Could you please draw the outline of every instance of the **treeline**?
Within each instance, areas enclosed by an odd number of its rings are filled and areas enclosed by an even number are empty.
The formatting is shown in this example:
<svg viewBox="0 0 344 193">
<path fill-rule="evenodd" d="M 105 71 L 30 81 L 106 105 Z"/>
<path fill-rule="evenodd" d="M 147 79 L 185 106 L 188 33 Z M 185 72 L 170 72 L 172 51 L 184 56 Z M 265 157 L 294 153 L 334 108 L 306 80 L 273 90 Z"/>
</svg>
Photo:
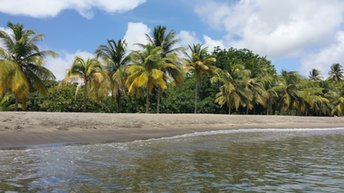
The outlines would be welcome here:
<svg viewBox="0 0 344 193">
<path fill-rule="evenodd" d="M 76 57 L 63 81 L 55 81 L 55 77 L 44 65 L 44 57 L 57 55 L 52 51 L 43 51 L 36 45 L 38 41 L 42 40 L 43 36 L 19 24 L 8 23 L 12 33 L 0 32 L 0 38 L 4 44 L 0 49 L 0 111 L 15 110 L 64 112 L 82 112 L 133 113 L 137 112 L 166 113 L 212 113 L 286 115 L 321 116 L 344 116 L 344 92 L 343 67 L 339 64 L 333 64 L 329 70 L 328 78 L 324 79 L 316 69 L 312 69 L 308 77 L 303 77 L 295 71 L 282 71 L 279 75 L 270 61 L 246 49 L 237 49 L 233 48 L 225 49 L 215 48 L 214 52 L 208 52 L 207 48 L 199 44 L 190 45 L 186 48 L 177 47 L 178 41 L 173 30 L 169 31 L 163 26 L 155 27 L 152 35 L 147 34 L 147 44 L 138 44 L 141 50 L 127 52 L 125 40 L 109 40 L 95 50 L 95 58 L 84 58 Z"/>
</svg>

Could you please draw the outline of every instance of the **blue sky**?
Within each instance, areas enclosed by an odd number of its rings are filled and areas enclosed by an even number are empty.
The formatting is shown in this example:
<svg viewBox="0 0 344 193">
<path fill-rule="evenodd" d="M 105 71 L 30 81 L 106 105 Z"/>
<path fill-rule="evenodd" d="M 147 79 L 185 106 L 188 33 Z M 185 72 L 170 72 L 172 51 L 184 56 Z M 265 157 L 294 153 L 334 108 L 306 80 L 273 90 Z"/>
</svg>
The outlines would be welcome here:
<svg viewBox="0 0 344 193">
<path fill-rule="evenodd" d="M 135 49 L 134 43 L 144 43 L 145 39 L 144 33 L 149 33 L 157 25 L 164 25 L 169 29 L 173 29 L 181 40 L 180 45 L 184 46 L 190 43 L 205 43 L 210 49 L 214 46 L 227 47 L 248 48 L 261 55 L 265 56 L 273 62 L 277 69 L 296 70 L 305 75 L 313 68 L 318 68 L 326 76 L 330 65 L 337 62 L 344 63 L 344 0 L 291 0 L 285 1 L 265 0 L 178 0 L 51 0 L 42 2 L 38 0 L 23 0 L 19 1 L 7 0 L 2 0 L 0 7 L 0 28 L 6 30 L 7 21 L 23 23 L 26 27 L 34 29 L 38 32 L 45 34 L 45 40 L 39 45 L 44 49 L 50 49 L 55 51 L 59 54 L 58 58 L 47 58 L 47 65 L 56 75 L 58 79 L 62 79 L 66 70 L 70 65 L 75 56 L 91 57 L 98 45 L 105 43 L 107 39 L 113 39 L 126 38 L 130 49 Z"/>
</svg>

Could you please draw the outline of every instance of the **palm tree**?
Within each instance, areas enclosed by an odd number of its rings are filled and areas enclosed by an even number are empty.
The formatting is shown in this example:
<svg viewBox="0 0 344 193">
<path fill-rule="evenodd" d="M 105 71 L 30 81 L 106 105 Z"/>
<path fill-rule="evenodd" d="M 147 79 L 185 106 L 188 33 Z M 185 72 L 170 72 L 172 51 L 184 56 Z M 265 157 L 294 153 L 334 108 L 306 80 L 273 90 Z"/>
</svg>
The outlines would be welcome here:
<svg viewBox="0 0 344 193">
<path fill-rule="evenodd" d="M 222 71 L 219 76 L 215 76 L 212 78 L 212 82 L 219 82 L 223 85 L 220 88 L 220 92 L 216 94 L 215 102 L 222 106 L 226 104 L 228 108 L 228 114 L 231 114 L 231 110 L 233 107 L 237 111 L 240 106 L 244 107 L 248 105 L 248 101 L 252 101 L 253 95 L 248 86 L 250 71 L 245 69 L 243 65 L 238 64 L 233 66 L 227 71 Z"/>
<path fill-rule="evenodd" d="M 307 115 L 324 115 L 329 114 L 330 105 L 328 99 L 324 97 L 323 91 L 324 89 L 319 86 L 317 82 L 312 82 L 305 80 L 303 80 L 298 83 L 298 89 L 297 94 L 299 97 L 300 102 L 298 103 L 298 107 L 296 108 L 300 114 Z"/>
<path fill-rule="evenodd" d="M 331 71 L 330 69 L 329 75 L 330 75 L 328 79 L 334 81 L 334 82 L 338 82 L 342 80 L 343 80 L 343 68 L 341 64 L 337 63 L 331 66 Z"/>
<path fill-rule="evenodd" d="M 335 116 L 343 116 L 344 114 L 344 96 L 342 95 L 337 94 L 339 93 L 332 93 L 332 109 L 331 114 Z"/>
<path fill-rule="evenodd" d="M 214 65 L 215 61 L 216 63 L 216 58 L 213 56 L 208 54 L 207 47 L 203 48 L 201 44 L 195 44 L 192 46 L 189 45 L 190 54 L 186 52 L 185 51 L 186 58 L 184 59 L 185 67 L 187 72 L 193 72 L 195 76 L 195 81 L 196 85 L 195 90 L 195 102 L 194 113 L 197 113 L 197 103 L 198 99 L 199 85 L 201 80 L 201 76 L 204 74 L 210 75 L 216 72 L 218 70 L 217 69 Z"/>
<path fill-rule="evenodd" d="M 161 57 L 162 49 L 159 47 L 155 47 L 148 44 L 144 48 L 143 50 L 139 51 L 133 51 L 131 55 L 132 63 L 126 70 L 126 72 L 128 75 L 126 82 L 128 89 L 128 94 L 133 94 L 144 90 L 146 95 L 146 107 L 145 112 L 149 114 L 149 105 L 150 107 L 149 98 L 151 93 L 154 87 L 157 87 L 163 90 L 167 88 L 167 82 L 164 77 L 164 73 L 161 69 L 161 66 L 169 65 L 171 67 L 174 65 L 169 64 L 165 59 Z"/>
<path fill-rule="evenodd" d="M 322 78 L 319 70 L 316 69 L 312 69 L 309 74 L 309 80 L 316 81 L 320 81 Z"/>
<path fill-rule="evenodd" d="M 121 112 L 120 104 L 121 92 L 122 88 L 123 90 L 125 79 L 125 73 L 124 69 L 127 64 L 129 63 L 130 59 L 131 58 L 127 55 L 126 50 L 127 45 L 125 41 L 126 40 L 119 40 L 116 42 L 113 40 L 108 40 L 106 45 L 101 45 L 97 48 L 96 53 L 97 57 L 102 59 L 105 63 L 106 64 L 105 68 L 107 71 L 110 83 L 110 88 L 112 97 L 116 101 L 117 105 L 117 112 Z"/>
<path fill-rule="evenodd" d="M 47 50 L 43 51 L 35 44 L 39 41 L 42 40 L 44 36 L 42 34 L 38 34 L 34 31 L 29 29 L 25 29 L 22 24 L 7 23 L 7 27 L 11 30 L 10 34 L 0 29 L 0 40 L 2 40 L 4 44 L 3 48 L 0 47 L 0 96 L 9 91 L 15 95 L 15 109 L 18 110 L 18 105 L 21 100 L 22 106 L 22 110 L 26 110 L 26 99 L 29 92 L 32 88 L 36 90 L 43 95 L 48 94 L 44 84 L 44 80 L 49 80 L 56 79 L 52 72 L 43 66 L 45 56 L 53 56 L 57 55 L 53 51 Z"/>
<path fill-rule="evenodd" d="M 83 81 L 84 87 L 83 111 L 86 112 L 87 108 L 88 96 L 89 92 L 94 91 L 95 91 L 96 95 L 99 95 L 98 90 L 99 88 L 105 84 L 108 77 L 107 78 L 107 73 L 103 68 L 103 67 L 99 61 L 95 58 L 84 60 L 83 58 L 77 57 L 76 57 L 71 67 L 67 72 L 66 77 L 64 81 L 75 80 L 79 79 L 79 78 Z"/>
<path fill-rule="evenodd" d="M 153 34 L 152 38 L 149 34 L 146 34 L 149 44 L 156 47 L 161 47 L 162 51 L 162 58 L 169 58 L 171 61 L 168 63 L 175 64 L 176 67 L 163 69 L 159 69 L 165 73 L 164 77 L 171 79 L 176 83 L 180 83 L 183 79 L 183 74 L 180 66 L 178 63 L 178 59 L 175 53 L 180 50 L 181 50 L 181 47 L 175 47 L 175 46 L 178 41 L 178 40 L 175 35 L 175 32 L 172 30 L 166 34 L 166 27 L 164 26 L 156 26 L 153 31 Z M 160 102 L 162 90 L 158 87 L 157 100 L 157 108 L 156 112 L 159 113 L 160 111 Z M 145 46 L 141 44 L 141 48 L 142 46 L 144 47 Z"/>
<path fill-rule="evenodd" d="M 279 78 L 279 83 L 275 88 L 277 93 L 278 93 L 280 100 L 278 105 L 279 105 L 281 111 L 285 111 L 292 110 L 295 108 L 298 108 L 299 103 L 300 105 L 300 100 L 297 92 L 298 92 L 299 88 L 298 87 L 298 83 L 301 81 L 301 77 L 297 72 L 293 71 L 288 72 L 284 70 L 283 70 L 280 77 Z"/>
<path fill-rule="evenodd" d="M 331 115 L 336 116 L 343 116 L 344 114 L 344 83 L 340 84 L 337 84 L 328 94 L 328 98 L 330 99 L 331 107 Z"/>
</svg>

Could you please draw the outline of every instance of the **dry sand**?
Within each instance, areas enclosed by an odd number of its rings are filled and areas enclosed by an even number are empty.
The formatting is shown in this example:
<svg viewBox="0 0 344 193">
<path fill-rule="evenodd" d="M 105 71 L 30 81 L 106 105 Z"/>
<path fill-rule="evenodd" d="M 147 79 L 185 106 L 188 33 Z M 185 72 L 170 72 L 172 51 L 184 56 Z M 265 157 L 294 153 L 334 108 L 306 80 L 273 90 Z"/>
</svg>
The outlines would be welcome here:
<svg viewBox="0 0 344 193">
<path fill-rule="evenodd" d="M 120 142 L 136 140 L 171 136 L 195 132 L 225 129 L 254 128 L 325 128 L 344 127 L 344 117 L 305 117 L 283 116 L 263 116 L 241 115 L 183 114 L 119 114 L 73 113 L 57 113 L 35 112 L 0 112 L 0 148 L 4 149 L 11 148 L 19 148 L 46 145 L 67 144 L 84 144 L 95 143 Z"/>
</svg>

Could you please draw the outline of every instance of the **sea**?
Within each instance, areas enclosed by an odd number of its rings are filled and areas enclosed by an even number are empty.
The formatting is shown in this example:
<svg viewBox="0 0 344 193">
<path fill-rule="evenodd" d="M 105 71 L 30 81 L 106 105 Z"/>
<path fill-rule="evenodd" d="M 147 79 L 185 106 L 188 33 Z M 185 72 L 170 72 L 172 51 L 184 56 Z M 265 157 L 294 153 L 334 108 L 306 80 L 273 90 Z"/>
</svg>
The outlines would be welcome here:
<svg viewBox="0 0 344 193">
<path fill-rule="evenodd" d="M 65 146 L 28 147 L 24 149 L 18 149 L 0 150 L 0 192 L 11 193 L 78 193 L 111 192 L 181 193 L 261 192 L 344 192 L 344 128 L 302 128 L 272 129 L 238 129 L 193 133 L 171 137 L 118 143 Z"/>
</svg>

